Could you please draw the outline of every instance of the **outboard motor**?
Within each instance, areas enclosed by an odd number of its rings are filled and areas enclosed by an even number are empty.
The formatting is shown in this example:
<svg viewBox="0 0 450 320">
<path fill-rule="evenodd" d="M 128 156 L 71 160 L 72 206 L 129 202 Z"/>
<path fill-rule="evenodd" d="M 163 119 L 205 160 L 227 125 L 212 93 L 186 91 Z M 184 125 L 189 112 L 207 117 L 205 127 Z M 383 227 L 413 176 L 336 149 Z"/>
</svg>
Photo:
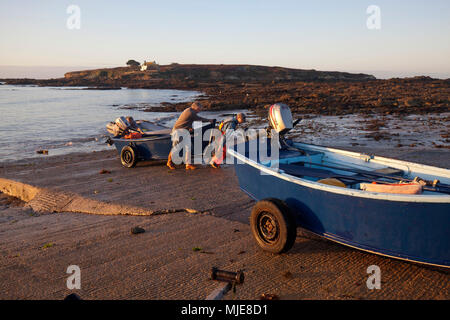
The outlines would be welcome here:
<svg viewBox="0 0 450 320">
<path fill-rule="evenodd" d="M 289 107 L 285 104 L 281 103 L 278 103 L 271 106 L 269 110 L 269 123 L 270 127 L 269 128 L 274 130 L 281 135 L 284 135 L 294 127 L 292 114 Z"/>
<path fill-rule="evenodd" d="M 121 116 L 115 120 L 116 125 L 123 131 L 126 131 L 131 126 L 130 124 L 125 117 Z"/>
<path fill-rule="evenodd" d="M 126 119 L 124 116 L 118 118 L 113 122 L 108 123 L 106 127 L 108 132 L 114 136 L 118 136 L 122 135 L 129 129 L 131 125 L 130 124 Z"/>
<path fill-rule="evenodd" d="M 297 119 L 294 123 L 292 114 L 290 109 L 288 105 L 281 103 L 277 103 L 272 105 L 269 109 L 269 114 L 268 118 L 269 122 L 269 126 L 267 129 L 268 137 L 271 137 L 271 130 L 275 130 L 279 135 L 279 140 L 281 149 L 291 149 L 290 144 L 285 140 L 284 135 L 290 131 L 301 119 Z"/>
<path fill-rule="evenodd" d="M 115 137 L 120 135 L 121 131 L 119 127 L 113 122 L 109 122 L 106 126 L 107 130 L 111 135 Z"/>
</svg>

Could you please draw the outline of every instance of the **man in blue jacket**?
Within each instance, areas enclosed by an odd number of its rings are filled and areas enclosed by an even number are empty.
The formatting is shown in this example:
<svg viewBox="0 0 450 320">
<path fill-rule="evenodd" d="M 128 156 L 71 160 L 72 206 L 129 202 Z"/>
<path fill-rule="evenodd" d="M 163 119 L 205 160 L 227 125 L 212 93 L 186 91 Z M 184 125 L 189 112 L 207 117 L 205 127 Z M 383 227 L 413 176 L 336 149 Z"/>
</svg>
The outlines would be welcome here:
<svg viewBox="0 0 450 320">
<path fill-rule="evenodd" d="M 226 155 L 226 143 L 225 145 L 227 130 L 230 132 L 235 131 L 238 125 L 244 123 L 246 119 L 244 113 L 238 113 L 237 115 L 226 119 L 222 121 L 219 125 L 219 129 L 222 133 L 221 141 L 219 143 L 219 147 L 216 153 L 212 158 L 210 165 L 214 168 L 219 168 L 224 159 Z"/>
</svg>

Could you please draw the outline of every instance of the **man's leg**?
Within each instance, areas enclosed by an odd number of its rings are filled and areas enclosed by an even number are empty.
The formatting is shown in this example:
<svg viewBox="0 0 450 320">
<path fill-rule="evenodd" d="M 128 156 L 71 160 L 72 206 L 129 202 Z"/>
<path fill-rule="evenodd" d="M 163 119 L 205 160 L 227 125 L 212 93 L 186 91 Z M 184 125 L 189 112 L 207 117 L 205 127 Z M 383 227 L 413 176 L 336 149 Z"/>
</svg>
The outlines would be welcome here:
<svg viewBox="0 0 450 320">
<path fill-rule="evenodd" d="M 172 150 L 170 151 L 168 156 L 167 167 L 169 167 L 170 170 L 172 170 L 176 169 L 174 164 L 172 160 L 172 151 L 175 146 L 179 143 L 179 137 L 176 131 L 175 131 L 171 133 L 172 145 Z"/>
<path fill-rule="evenodd" d="M 171 150 L 168 157 L 167 166 L 167 168 L 168 166 L 170 170 L 172 170 L 176 169 L 173 162 L 172 161 L 172 152 Z"/>
<path fill-rule="evenodd" d="M 219 142 L 217 150 L 216 149 L 215 153 L 210 162 L 210 165 L 214 168 L 218 169 L 223 162 L 224 157 L 226 153 L 225 144 L 225 137 L 223 134 L 220 138 L 220 142 Z"/>
<path fill-rule="evenodd" d="M 196 168 L 196 166 L 192 165 L 190 159 L 191 161 L 192 153 L 191 155 L 191 150 L 187 145 L 184 151 L 185 151 L 185 158 L 186 170 L 195 170 Z"/>
</svg>

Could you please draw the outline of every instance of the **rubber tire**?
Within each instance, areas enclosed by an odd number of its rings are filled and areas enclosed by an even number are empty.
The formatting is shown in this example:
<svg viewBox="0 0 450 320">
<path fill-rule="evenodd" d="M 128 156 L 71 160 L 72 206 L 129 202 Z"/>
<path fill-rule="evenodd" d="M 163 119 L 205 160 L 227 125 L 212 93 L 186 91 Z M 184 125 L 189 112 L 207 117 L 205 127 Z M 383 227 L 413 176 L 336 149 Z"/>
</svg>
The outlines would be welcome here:
<svg viewBox="0 0 450 320">
<path fill-rule="evenodd" d="M 132 147 L 130 146 L 126 146 L 122 148 L 121 153 L 121 157 L 120 155 L 122 165 L 127 168 L 131 168 L 135 167 L 138 161 L 137 154 L 136 150 Z M 130 157 L 130 159 L 127 158 Z"/>
<path fill-rule="evenodd" d="M 279 199 L 269 198 L 257 202 L 252 209 L 250 219 L 250 223 L 253 236 L 260 247 L 264 250 L 273 253 L 282 253 L 291 249 L 295 242 L 297 231 L 295 219 L 287 205 Z M 259 217 L 265 213 L 269 213 L 278 225 L 278 233 L 274 241 L 267 241 L 261 233 L 258 223 Z"/>
</svg>

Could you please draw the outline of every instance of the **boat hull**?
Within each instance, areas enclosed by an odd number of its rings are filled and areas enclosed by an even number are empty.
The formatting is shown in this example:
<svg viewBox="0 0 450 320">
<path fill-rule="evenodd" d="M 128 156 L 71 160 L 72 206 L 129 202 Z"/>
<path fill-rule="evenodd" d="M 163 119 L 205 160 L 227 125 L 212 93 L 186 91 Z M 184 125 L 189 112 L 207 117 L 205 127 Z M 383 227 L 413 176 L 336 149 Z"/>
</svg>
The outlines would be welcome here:
<svg viewBox="0 0 450 320">
<path fill-rule="evenodd" d="M 257 164 L 249 162 L 234 165 L 241 189 L 256 200 L 275 198 L 282 200 L 288 205 L 294 215 L 297 225 L 310 231 L 334 241 L 356 248 L 375 253 L 401 259 L 446 267 L 450 267 L 450 242 L 449 225 L 450 203 L 446 202 L 394 201 L 387 199 L 356 196 L 349 194 L 331 192 L 320 188 L 313 188 L 281 178 L 280 175 L 267 173 L 263 174 Z"/>
<path fill-rule="evenodd" d="M 131 145 L 135 147 L 138 153 L 139 160 L 142 161 L 163 159 L 167 159 L 172 146 L 171 136 L 157 137 L 153 137 L 141 139 L 119 139 L 113 138 L 111 139 L 115 146 L 120 156 L 123 147 Z"/>
<path fill-rule="evenodd" d="M 151 134 L 153 131 L 148 131 L 149 134 L 139 139 L 126 139 L 113 137 L 109 139 L 115 146 L 120 156 L 123 148 L 126 146 L 132 146 L 137 150 L 138 160 L 141 161 L 156 160 L 167 159 L 172 147 L 171 134 Z M 195 139 L 202 141 L 202 153 L 210 141 L 203 141 L 203 134 L 209 129 L 214 128 L 214 124 L 209 124 L 195 130 L 191 138 L 191 145 L 194 146 Z M 156 132 L 162 128 L 167 130 L 167 128 L 155 125 L 152 125 Z M 152 128 L 151 124 L 147 124 L 147 128 Z M 194 157 L 194 148 L 192 147 L 191 149 Z M 200 135 L 200 139 L 196 137 Z"/>
</svg>

